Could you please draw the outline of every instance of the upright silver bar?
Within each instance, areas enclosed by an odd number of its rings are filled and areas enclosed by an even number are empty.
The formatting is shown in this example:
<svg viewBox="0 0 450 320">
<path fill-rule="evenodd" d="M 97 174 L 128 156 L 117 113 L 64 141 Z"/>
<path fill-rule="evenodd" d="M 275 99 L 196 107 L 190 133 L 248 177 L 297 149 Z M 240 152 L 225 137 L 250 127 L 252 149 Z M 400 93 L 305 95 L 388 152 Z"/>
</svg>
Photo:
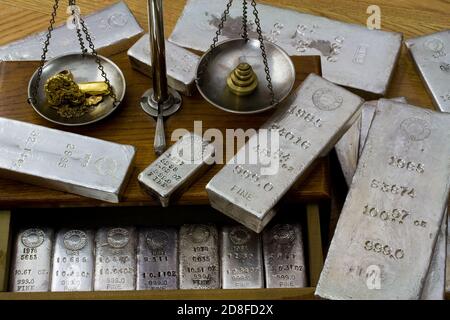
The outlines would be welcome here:
<svg viewBox="0 0 450 320">
<path fill-rule="evenodd" d="M 301 228 L 300 224 L 279 224 L 267 229 L 263 233 L 263 243 L 265 270 L 266 288 L 302 288 L 307 286 L 306 272 L 304 254 L 304 249 Z"/>
<path fill-rule="evenodd" d="M 196 90 L 195 82 L 194 82 L 196 75 L 195 73 L 197 65 L 199 61 L 199 56 L 166 40 L 165 44 L 166 48 L 166 55 L 167 77 L 168 85 L 174 89 L 188 96 L 190 96 L 194 94 Z M 128 55 L 132 67 L 146 75 L 152 77 L 153 73 L 150 50 L 149 35 L 144 35 L 141 39 L 134 44 L 128 51 Z"/>
<path fill-rule="evenodd" d="M 354 117 L 358 115 L 359 108 L 363 102 L 361 98 L 331 83 L 312 73 L 303 83 L 291 99 L 279 107 L 277 112 L 273 115 L 236 155 L 206 186 L 211 205 L 216 209 L 236 220 L 254 231 L 259 233 L 275 214 L 274 207 L 292 186 L 303 176 L 318 157 L 325 154 L 333 148 L 338 139 L 345 133 Z M 267 135 L 271 136 L 269 146 Z M 245 156 L 250 153 L 250 157 Z"/>
<path fill-rule="evenodd" d="M 408 48 L 419 73 L 436 107 L 443 112 L 450 112 L 450 30 L 444 31 L 416 38 L 409 39 L 404 42 Z"/>
<path fill-rule="evenodd" d="M 188 133 L 182 137 L 160 157 L 142 172 L 138 175 L 138 181 L 145 191 L 154 196 L 160 201 L 163 207 L 167 207 L 172 197 L 176 197 L 186 190 L 193 182 L 207 170 L 212 163 L 212 158 L 214 155 L 214 146 L 210 142 L 206 141 L 201 137 L 193 133 Z"/>
<path fill-rule="evenodd" d="M 265 40 L 273 42 L 282 48 L 291 56 L 318 55 L 322 56 L 322 73 L 324 78 L 337 84 L 385 96 L 398 59 L 402 43 L 402 34 L 376 30 L 370 30 L 364 25 L 358 25 L 345 23 L 288 9 L 284 9 L 267 5 L 258 4 L 259 17 L 262 22 L 262 29 Z M 169 41 L 180 46 L 206 52 L 209 48 L 221 21 L 221 16 L 225 8 L 225 1 L 197 0 L 189 0 L 170 37 Z M 239 37 L 242 25 L 242 6 L 235 4 L 231 10 L 218 41 Z M 248 21 L 249 37 L 257 38 L 256 26 L 253 15 L 249 12 Z"/>
<path fill-rule="evenodd" d="M 178 233 L 176 229 L 170 228 L 146 228 L 139 231 L 139 239 L 137 253 L 137 290 L 171 290 L 178 289 Z"/>
<path fill-rule="evenodd" d="M 95 270 L 94 291 L 124 291 L 136 290 L 136 250 L 137 240 L 136 229 L 131 228 L 102 228 L 97 231 L 96 238 L 96 257 Z"/>
<path fill-rule="evenodd" d="M 226 226 L 222 228 L 220 244 L 221 250 L 221 263 L 222 285 L 222 289 L 253 289 L 264 288 L 264 270 L 262 251 L 262 244 L 260 235 L 242 226 Z"/>
<path fill-rule="evenodd" d="M 386 100 L 381 100 L 371 127 L 368 139 L 333 238 L 323 270 L 315 293 L 323 298 L 334 299 L 419 299 L 430 264 L 434 248 L 448 200 L 450 168 L 449 163 L 450 145 L 442 141 L 450 141 L 450 114 L 443 114 L 424 109 Z"/>
<path fill-rule="evenodd" d="M 218 233 L 217 228 L 213 225 L 185 225 L 181 227 L 179 234 L 179 260 L 180 258 L 179 273 L 180 277 L 179 281 L 180 289 L 220 289 L 221 285 L 219 263 L 219 252 Z"/>
<path fill-rule="evenodd" d="M 51 291 L 57 292 L 76 291 L 93 291 L 94 267 L 95 262 L 94 253 L 95 249 L 94 242 L 94 232 L 90 230 L 71 230 L 65 229 L 57 232 L 54 244 L 51 289 Z"/>
<path fill-rule="evenodd" d="M 447 244 L 446 253 L 447 251 L 446 260 L 446 294 L 449 294 L 450 292 L 450 215 L 448 216 L 447 225 L 447 235 L 446 240 Z"/>
<path fill-rule="evenodd" d="M 53 238 L 53 230 L 45 228 L 33 228 L 20 230 L 16 236 L 12 258 L 12 267 L 10 272 L 11 276 L 10 285 L 10 291 L 15 292 L 47 292 L 50 288 L 51 262 L 51 257 Z"/>
<path fill-rule="evenodd" d="M 446 246 L 447 228 L 447 212 L 446 212 L 440 228 L 436 243 L 430 265 L 427 276 L 424 283 L 423 289 L 421 295 L 421 300 L 445 300 L 445 284 L 446 262 L 446 258 L 447 250 Z"/>
<path fill-rule="evenodd" d="M 4 118 L 0 118 L 0 173 L 2 177 L 20 181 L 101 200 L 115 203 L 119 202 L 120 197 L 126 186 L 130 175 L 135 154 L 135 148 L 128 145 L 122 145 L 36 125 Z"/>
<path fill-rule="evenodd" d="M 85 22 L 89 29 L 94 45 L 98 52 L 105 56 L 110 56 L 126 50 L 142 35 L 144 30 L 141 28 L 132 13 L 124 2 L 121 1 L 84 17 Z M 0 60 L 6 61 L 41 60 L 42 51 L 42 47 L 47 31 L 47 30 L 10 43 L 0 47 Z M 49 59 L 72 53 L 81 53 L 80 45 L 76 39 L 76 29 L 69 29 L 66 23 L 59 26 L 52 32 L 52 36 L 47 57 Z M 84 11 L 80 11 L 82 16 Z"/>
</svg>

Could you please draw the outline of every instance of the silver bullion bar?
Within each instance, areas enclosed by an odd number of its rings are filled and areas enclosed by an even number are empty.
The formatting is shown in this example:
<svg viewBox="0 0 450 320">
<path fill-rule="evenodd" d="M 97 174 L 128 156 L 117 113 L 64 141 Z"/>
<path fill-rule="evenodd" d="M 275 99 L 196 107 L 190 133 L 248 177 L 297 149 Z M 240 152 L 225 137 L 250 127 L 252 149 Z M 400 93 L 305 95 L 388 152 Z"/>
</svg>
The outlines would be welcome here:
<svg viewBox="0 0 450 320">
<path fill-rule="evenodd" d="M 175 197 L 183 192 L 200 176 L 207 170 L 212 163 L 212 158 L 214 155 L 214 146 L 195 133 L 188 133 L 183 136 L 172 146 L 138 176 L 138 181 L 145 191 L 159 199 L 163 207 L 168 207 L 172 197 Z"/>
<path fill-rule="evenodd" d="M 444 31 L 416 38 L 409 39 L 405 41 L 406 44 L 422 79 L 436 107 L 443 112 L 450 112 L 450 30 Z"/>
<path fill-rule="evenodd" d="M 221 231 L 220 247 L 221 249 L 221 259 L 222 289 L 253 289 L 264 288 L 264 280 L 262 246 L 260 235 L 242 226 L 224 226 Z"/>
<path fill-rule="evenodd" d="M 450 154 L 450 145 L 444 142 L 450 140 L 450 114 L 445 114 L 386 100 L 380 100 L 361 159 L 336 229 L 316 291 L 317 296 L 329 299 L 419 299 L 430 264 L 434 248 L 448 200 L 450 167 L 448 162 Z"/>
<path fill-rule="evenodd" d="M 64 229 L 57 232 L 54 243 L 52 272 L 51 291 L 57 292 L 76 291 L 93 291 L 94 267 L 94 232 L 90 230 Z"/>
<path fill-rule="evenodd" d="M 51 264 L 51 257 L 53 238 L 53 230 L 46 228 L 32 228 L 20 230 L 17 235 L 14 246 L 14 253 L 12 257 L 12 265 L 10 287 L 10 291 L 15 292 L 47 292 L 50 288 Z"/>
<path fill-rule="evenodd" d="M 155 290 L 153 289 L 163 290 L 178 289 L 178 233 L 176 229 L 170 228 L 146 228 L 139 231 L 139 239 L 137 253 L 137 290 Z"/>
<path fill-rule="evenodd" d="M 265 269 L 266 288 L 302 288 L 307 286 L 303 241 L 302 237 L 301 226 L 298 224 L 279 224 L 267 229 L 263 233 L 263 246 Z"/>
<path fill-rule="evenodd" d="M 421 296 L 421 300 L 444 300 L 445 296 L 445 284 L 446 262 L 446 258 L 447 250 L 446 246 L 447 228 L 447 212 L 446 212 L 438 235 L 431 262 L 427 276 L 425 280 L 424 285 Z"/>
<path fill-rule="evenodd" d="M 136 289 L 136 252 L 137 238 L 135 228 L 102 228 L 97 231 L 96 236 L 96 259 L 95 268 L 94 291 L 128 291 Z"/>
<path fill-rule="evenodd" d="M 447 251 L 446 262 L 446 292 L 447 294 L 450 293 L 450 215 L 448 215 L 447 226 L 447 236 L 446 238 L 447 244 L 446 253 Z"/>
<path fill-rule="evenodd" d="M 91 37 L 98 52 L 106 56 L 127 50 L 137 39 L 144 32 L 125 3 L 121 1 L 113 5 L 89 15 L 85 17 L 86 26 L 88 26 Z M 47 31 L 45 31 L 13 42 L 0 47 L 0 60 L 7 61 L 41 60 L 42 51 L 42 47 Z M 49 59 L 62 55 L 72 53 L 79 53 L 81 49 L 78 41 L 74 41 L 76 34 L 76 29 L 69 29 L 66 24 L 57 27 L 52 33 L 52 36 L 47 57 Z"/>
<path fill-rule="evenodd" d="M 118 144 L 36 125 L 4 118 L 0 118 L 0 173 L 2 177 L 76 194 L 101 200 L 115 203 L 119 202 L 120 196 L 124 190 L 130 174 L 135 154 L 135 148 L 131 146 Z"/>
<path fill-rule="evenodd" d="M 221 285 L 219 263 L 219 251 L 218 232 L 216 226 L 212 225 L 194 224 L 196 225 L 184 225 L 180 228 L 179 237 L 179 276 L 179 285 L 180 289 L 220 289 Z"/>
<path fill-rule="evenodd" d="M 341 88 L 318 76 L 311 74 L 302 84 L 290 100 L 279 107 L 277 112 L 262 126 L 258 133 L 251 137 L 245 147 L 241 148 L 238 152 L 206 186 L 210 202 L 213 207 L 256 232 L 260 232 L 276 213 L 275 207 L 278 202 L 309 168 L 315 159 L 329 151 L 348 128 L 348 123 L 357 115 L 363 100 L 359 97 Z M 267 132 L 275 136 L 268 146 Z M 247 153 L 256 161 L 245 160 Z"/>
<path fill-rule="evenodd" d="M 322 59 L 322 70 L 324 78 L 337 84 L 381 95 L 385 95 L 399 55 L 402 43 L 402 34 L 377 30 L 369 30 L 366 26 L 345 23 L 292 10 L 279 8 L 258 3 L 259 18 L 265 22 L 262 26 L 263 35 L 266 41 L 270 41 L 280 46 L 291 56 L 312 55 L 320 55 Z M 226 4 L 222 1 L 199 0 L 189 0 L 169 39 L 172 42 L 180 46 L 201 51 L 209 50 Z M 219 41 L 239 37 L 241 31 L 242 17 L 242 8 L 238 6 L 232 6 Z M 257 37 L 256 26 L 253 17 L 249 17 L 248 29 L 250 37 Z"/>
<path fill-rule="evenodd" d="M 356 171 L 358 161 L 366 140 L 369 129 L 373 119 L 378 101 L 368 101 L 363 104 L 361 115 L 354 123 L 342 138 L 338 142 L 335 147 L 339 163 L 340 163 L 347 185 L 350 186 L 354 175 Z M 394 101 L 402 102 L 406 103 L 406 99 L 401 97 L 392 99 Z"/>
<path fill-rule="evenodd" d="M 196 74 L 195 73 L 197 65 L 199 61 L 199 56 L 166 40 L 166 59 L 167 69 L 168 85 L 178 91 L 188 96 L 194 95 L 196 86 L 195 81 Z M 128 50 L 128 55 L 132 67 L 148 76 L 152 77 L 152 72 L 150 46 L 149 36 L 147 33 Z"/>
</svg>

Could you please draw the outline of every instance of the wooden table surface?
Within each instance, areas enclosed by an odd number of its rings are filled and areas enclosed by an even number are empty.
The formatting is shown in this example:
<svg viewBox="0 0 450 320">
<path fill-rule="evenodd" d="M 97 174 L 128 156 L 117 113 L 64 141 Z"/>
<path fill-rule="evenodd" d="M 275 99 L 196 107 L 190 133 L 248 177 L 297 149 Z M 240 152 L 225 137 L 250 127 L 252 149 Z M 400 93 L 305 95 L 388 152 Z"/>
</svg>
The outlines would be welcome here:
<svg viewBox="0 0 450 320">
<path fill-rule="evenodd" d="M 382 30 L 403 32 L 406 38 L 438 31 L 450 27 L 448 12 L 450 12 L 450 1 L 444 0 L 419 1 L 415 0 L 377 1 L 371 0 L 367 1 L 345 0 L 340 1 L 324 0 L 273 0 L 259 2 L 295 9 L 304 12 L 352 23 L 365 24 L 368 17 L 366 11 L 369 5 L 378 4 L 382 11 Z M 0 45 L 46 29 L 53 0 L 0 0 Z M 100 204 L 77 196 L 44 190 L 34 187 L 27 187 L 21 184 L 8 182 L 0 193 L 0 206 L 4 208 L 19 206 L 43 206 L 55 204 L 68 205 L 79 205 Z M 413 104 L 431 107 L 431 102 L 407 52 L 404 47 L 387 97 L 404 96 Z M 315 171 L 299 189 L 296 196 L 305 200 L 322 198 L 328 196 L 328 182 L 326 178 L 326 165 L 320 161 L 319 169 Z M 186 0 L 165 0 L 164 4 L 165 26 L 166 37 L 169 36 L 185 4 Z M 147 30 L 147 19 L 146 0 L 127 0 L 126 2 L 143 28 Z M 137 184 L 133 184 L 127 192 L 125 204 L 155 204 L 138 189 Z M 196 187 L 190 189 L 180 202 L 182 204 L 193 203 L 200 204 L 207 203 L 206 195 L 202 187 Z M 113 0 L 80 0 L 76 2 L 82 9 L 82 14 L 86 14 L 116 2 Z M 126 54 L 122 53 L 111 58 L 123 68 L 127 68 Z M 147 126 L 142 128 L 141 134 L 145 135 L 148 131 L 149 137 L 153 136 L 153 121 L 149 119 Z M 51 127 L 55 127 L 28 111 L 25 119 L 32 117 L 36 122 Z M 134 71 L 125 70 L 126 77 L 140 77 L 141 83 L 146 81 L 144 77 Z M 67 17 L 65 10 L 60 9 L 57 23 L 63 23 Z M 152 153 L 152 139 L 148 138 L 148 146 L 137 152 Z M 68 130 L 94 136 L 88 128 Z M 121 111 L 106 120 L 118 124 Z M 132 136 L 124 137 L 116 142 L 131 143 Z M 129 94 L 139 95 L 138 89 L 142 88 L 129 88 Z M 210 177 L 209 173 L 198 186 L 204 185 Z M 143 169 L 147 163 L 143 161 L 138 169 Z M 170 134 L 170 122 L 174 120 L 169 119 L 167 134 Z M 144 157 L 149 164 L 153 156 Z M 138 175 L 136 169 L 132 179 Z M 13 190 L 6 194 L 4 190 Z M 11 199 L 12 194 L 18 195 Z"/>
</svg>

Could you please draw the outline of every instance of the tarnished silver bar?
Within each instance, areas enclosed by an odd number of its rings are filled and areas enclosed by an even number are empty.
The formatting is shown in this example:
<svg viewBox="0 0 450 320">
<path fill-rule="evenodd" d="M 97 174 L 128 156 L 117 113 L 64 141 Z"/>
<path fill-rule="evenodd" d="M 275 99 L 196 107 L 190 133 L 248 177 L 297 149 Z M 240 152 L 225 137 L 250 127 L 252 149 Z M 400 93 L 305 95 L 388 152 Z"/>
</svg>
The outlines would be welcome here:
<svg viewBox="0 0 450 320">
<path fill-rule="evenodd" d="M 115 203 L 119 202 L 120 195 L 124 190 L 130 174 L 135 154 L 135 148 L 131 146 L 118 144 L 36 125 L 4 118 L 0 118 L 0 174 L 3 178 L 7 178 L 84 196 Z"/>
<path fill-rule="evenodd" d="M 425 280 L 421 296 L 421 300 L 443 300 L 445 297 L 445 284 L 446 262 L 446 256 L 447 221 L 447 212 L 446 212 L 439 232 L 430 265 L 427 276 Z"/>
<path fill-rule="evenodd" d="M 161 290 L 178 289 L 178 233 L 176 229 L 170 228 L 146 228 L 139 231 L 139 239 L 137 253 L 137 290 L 152 290 L 156 289 Z"/>
<path fill-rule="evenodd" d="M 354 175 L 356 171 L 358 161 L 366 141 L 368 132 L 373 119 L 378 101 L 368 101 L 363 104 L 361 115 L 354 123 L 346 133 L 339 141 L 336 145 L 335 148 L 342 170 L 348 186 L 350 186 Z M 394 98 L 393 101 L 396 101 L 406 103 L 406 98 Z"/>
<path fill-rule="evenodd" d="M 259 18 L 263 21 L 262 28 L 264 39 L 280 46 L 290 55 L 320 55 L 322 59 L 322 75 L 328 80 L 337 84 L 385 96 L 395 66 L 399 56 L 402 42 L 402 34 L 369 29 L 365 26 L 345 23 L 317 16 L 301 13 L 297 11 L 258 4 Z M 172 42 L 180 46 L 201 51 L 205 51 L 209 49 L 221 20 L 221 16 L 225 8 L 225 3 L 221 1 L 199 0 L 189 0 L 169 39 Z M 242 6 L 235 5 L 231 7 L 230 14 L 225 23 L 219 41 L 240 37 L 242 22 Z M 257 38 L 256 26 L 253 15 L 249 14 L 248 28 L 250 37 Z"/>
<path fill-rule="evenodd" d="M 443 112 L 450 112 L 450 30 L 444 31 L 416 38 L 409 39 L 405 41 L 421 77 L 436 107 Z"/>
<path fill-rule="evenodd" d="M 195 73 L 196 68 L 199 61 L 199 56 L 166 40 L 166 63 L 167 69 L 168 85 L 178 91 L 188 96 L 193 95 L 196 87 L 194 82 L 196 74 Z M 150 55 L 150 47 L 148 33 L 139 40 L 128 50 L 128 54 L 132 67 L 148 76 L 152 77 L 152 69 Z"/>
<path fill-rule="evenodd" d="M 180 277 L 179 282 L 180 289 L 219 289 L 221 285 L 220 279 L 219 258 L 219 252 L 218 233 L 217 228 L 213 225 L 185 225 L 181 227 L 179 234 L 179 257 L 180 261 L 179 270 Z"/>
<path fill-rule="evenodd" d="M 304 252 L 301 226 L 297 224 L 280 224 L 274 226 L 270 229 L 266 229 L 263 233 L 263 243 L 265 270 L 266 288 L 302 288 L 307 286 L 306 271 L 305 267 Z"/>
<path fill-rule="evenodd" d="M 98 52 L 106 56 L 112 55 L 126 50 L 143 34 L 143 30 L 125 3 L 121 1 L 113 5 L 89 15 L 84 18 L 94 44 Z M 47 30 L 16 41 L 15 41 L 0 47 L 0 60 L 8 61 L 41 60 L 42 50 L 43 44 Z M 76 39 L 76 30 L 68 28 L 67 23 L 56 28 L 52 33 L 47 59 L 71 53 L 80 53 L 81 51 L 79 43 Z"/>
<path fill-rule="evenodd" d="M 189 133 L 185 135 L 139 175 L 138 179 L 142 187 L 150 194 L 159 199 L 163 207 L 167 207 L 169 205 L 171 198 L 179 195 L 185 190 L 203 173 L 207 170 L 212 163 L 211 159 L 214 155 L 214 146 L 203 138 L 193 133 Z"/>
<path fill-rule="evenodd" d="M 279 107 L 277 113 L 266 122 L 257 133 L 251 137 L 245 147 L 241 148 L 233 159 L 210 181 L 206 187 L 211 205 L 216 209 L 236 220 L 254 231 L 259 233 L 275 214 L 274 207 L 285 194 L 302 176 L 309 168 L 316 158 L 329 151 L 348 128 L 348 123 L 357 115 L 363 100 L 350 92 L 327 81 L 317 75 L 311 74 L 303 83 L 291 99 Z M 270 146 L 267 142 L 267 132 L 272 136 Z M 250 155 L 255 161 L 247 161 L 246 153 Z"/>
<path fill-rule="evenodd" d="M 449 163 L 450 145 L 442 142 L 450 140 L 450 115 L 387 100 L 380 100 L 361 159 L 335 232 L 317 288 L 316 294 L 324 298 L 333 299 L 419 299 L 430 264 L 434 248 L 448 200 L 450 168 Z"/>
<path fill-rule="evenodd" d="M 220 244 L 221 250 L 221 259 L 222 289 L 251 289 L 264 288 L 264 280 L 262 248 L 261 236 L 242 226 L 226 226 L 222 228 Z"/>
<path fill-rule="evenodd" d="M 97 231 L 95 240 L 96 244 L 96 259 L 95 268 L 94 291 L 128 291 L 136 289 L 136 248 L 137 242 L 136 229 L 131 228 L 102 228 Z"/>
<path fill-rule="evenodd" d="M 10 291 L 15 292 L 47 292 L 50 288 L 51 262 L 51 257 L 53 238 L 53 230 L 45 228 L 33 228 L 20 230 L 17 235 L 14 244 L 14 252 L 12 256 L 12 267 L 10 272 L 11 276 L 10 285 Z"/>
<path fill-rule="evenodd" d="M 94 249 L 94 232 L 90 230 L 71 230 L 65 229 L 57 232 L 54 244 L 52 273 L 51 290 L 55 292 L 76 291 L 93 291 L 94 267 Z"/>
</svg>

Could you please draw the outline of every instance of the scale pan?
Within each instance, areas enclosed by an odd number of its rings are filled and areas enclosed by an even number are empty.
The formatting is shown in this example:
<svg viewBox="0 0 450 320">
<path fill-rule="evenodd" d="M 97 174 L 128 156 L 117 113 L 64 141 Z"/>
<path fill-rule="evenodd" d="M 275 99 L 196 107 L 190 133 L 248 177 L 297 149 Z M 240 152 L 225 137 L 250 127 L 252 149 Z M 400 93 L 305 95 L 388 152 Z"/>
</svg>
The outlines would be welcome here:
<svg viewBox="0 0 450 320">
<path fill-rule="evenodd" d="M 271 103 L 271 96 L 267 84 L 266 75 L 259 40 L 251 39 L 246 42 L 244 39 L 234 39 L 222 42 L 213 49 L 205 53 L 198 64 L 197 71 L 197 79 L 196 83 L 199 91 L 206 100 L 213 105 L 225 111 L 240 114 L 249 114 L 262 112 L 277 106 Z M 276 103 L 282 102 L 289 94 L 293 87 L 296 75 L 294 66 L 291 59 L 286 52 L 279 47 L 269 42 L 264 42 L 265 46 Z M 258 79 L 258 87 L 253 93 L 247 96 L 238 96 L 234 94 L 228 89 L 227 82 L 227 78 L 240 62 L 246 62 L 251 65 Z"/>
<path fill-rule="evenodd" d="M 47 102 L 44 87 L 47 80 L 52 76 L 64 70 L 68 70 L 72 72 L 75 82 L 79 83 L 81 82 L 104 81 L 99 70 L 95 57 L 89 54 L 84 55 L 78 54 L 68 54 L 49 60 L 45 65 L 43 69 L 41 80 L 37 93 L 36 102 L 32 102 L 31 104 L 35 111 L 44 118 L 54 123 L 67 126 L 78 126 L 90 124 L 98 121 L 110 115 L 117 107 L 124 97 L 126 89 L 126 84 L 124 76 L 122 72 L 115 63 L 104 57 L 98 56 L 104 68 L 106 74 L 116 95 L 118 103 L 115 108 L 113 99 L 109 96 L 105 96 L 103 101 L 96 106 L 91 108 L 87 113 L 80 117 L 68 118 L 61 117 Z M 28 96 L 31 97 L 31 89 L 37 80 L 37 70 L 30 80 L 28 88 Z"/>
</svg>

